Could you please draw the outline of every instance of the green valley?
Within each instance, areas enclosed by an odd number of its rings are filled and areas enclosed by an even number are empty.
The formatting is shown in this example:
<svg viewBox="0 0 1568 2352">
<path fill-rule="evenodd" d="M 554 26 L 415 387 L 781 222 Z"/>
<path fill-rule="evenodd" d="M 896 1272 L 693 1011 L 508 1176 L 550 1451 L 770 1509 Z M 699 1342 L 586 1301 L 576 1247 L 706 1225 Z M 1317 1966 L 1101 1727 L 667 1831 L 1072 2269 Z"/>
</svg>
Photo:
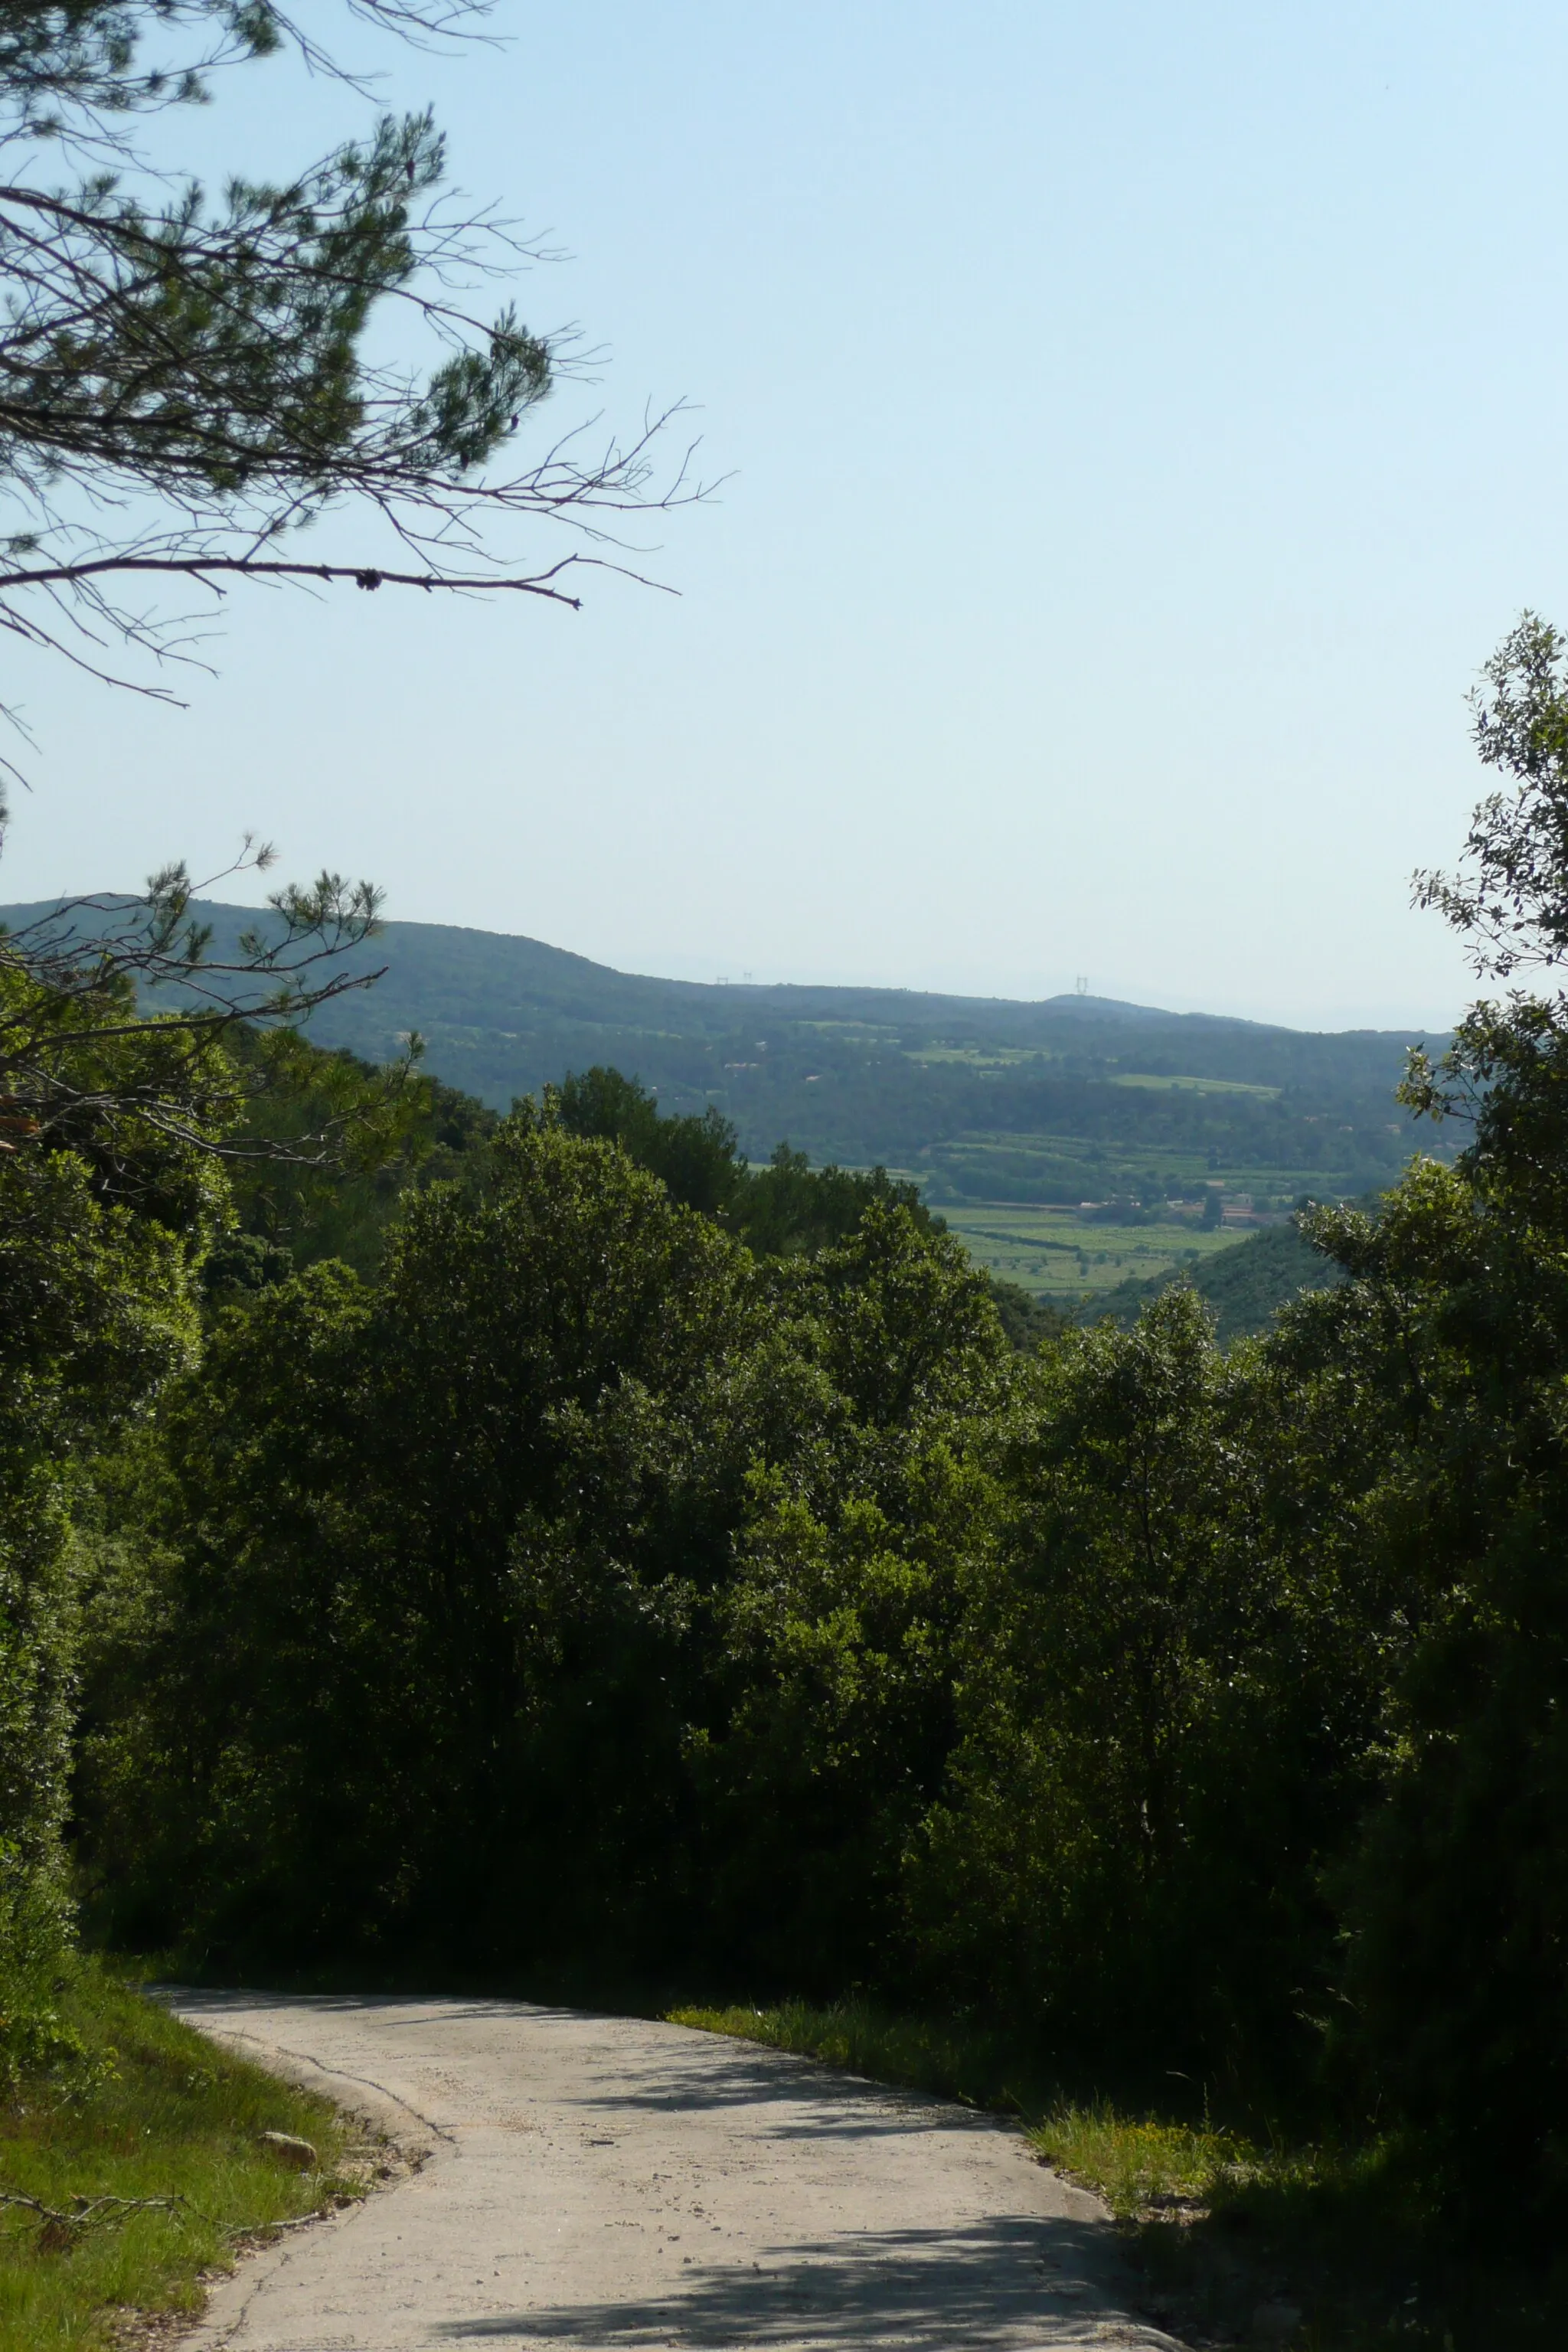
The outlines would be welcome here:
<svg viewBox="0 0 1568 2352">
<path fill-rule="evenodd" d="M 1415 1148 L 1436 1149 L 1393 1099 L 1414 1033 L 1312 1033 L 1073 995 L 1030 1003 L 848 987 L 701 984 L 623 973 L 539 941 L 453 927 L 394 921 L 349 960 L 379 980 L 317 1009 L 310 1033 L 317 1043 L 385 1063 L 417 1034 L 430 1074 L 496 1110 L 588 1067 L 616 1067 L 651 1088 L 667 1116 L 717 1112 L 735 1128 L 742 1153 L 759 1165 L 784 1140 L 816 1165 L 884 1166 L 911 1183 L 990 1273 L 1055 1306 L 1078 1309 L 1114 1290 L 1192 1268 L 1286 1215 L 1303 1198 L 1354 1198 L 1393 1183 Z M 256 919 L 252 910 L 210 903 L 200 909 L 221 955 Z M 17 930 L 45 908 L 0 908 L 0 921 Z M 1207 1203 L 1223 1204 L 1223 1224 L 1201 1224 Z M 84 930 L 104 917 L 89 907 L 76 919 Z"/>
</svg>

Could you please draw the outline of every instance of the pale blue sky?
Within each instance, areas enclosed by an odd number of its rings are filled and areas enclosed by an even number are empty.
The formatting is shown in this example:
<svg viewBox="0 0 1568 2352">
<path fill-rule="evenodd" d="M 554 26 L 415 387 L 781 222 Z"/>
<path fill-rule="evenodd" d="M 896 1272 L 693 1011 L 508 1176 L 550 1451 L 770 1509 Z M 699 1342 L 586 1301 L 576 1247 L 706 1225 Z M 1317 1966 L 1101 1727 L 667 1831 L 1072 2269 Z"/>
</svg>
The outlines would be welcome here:
<svg viewBox="0 0 1568 2352">
<path fill-rule="evenodd" d="M 245 825 L 276 835 L 290 873 L 329 863 L 384 882 L 393 915 L 530 933 L 628 969 L 1050 993 L 1087 973 L 1095 992 L 1320 1025 L 1447 1022 L 1468 993 L 1464 963 L 1434 920 L 1407 911 L 1408 870 L 1451 856 L 1479 787 L 1462 698 L 1482 658 L 1525 604 L 1568 622 L 1568 303 L 1563 302 L 1568 16 L 1541 0 L 1313 5 L 804 0 L 791 7 L 500 0 L 506 50 L 447 63 L 382 50 L 391 100 L 437 102 L 460 179 L 571 252 L 521 289 L 534 323 L 576 320 L 612 356 L 600 390 L 558 396 L 561 423 L 593 403 L 634 422 L 646 397 L 699 402 L 706 465 L 733 474 L 717 505 L 667 524 L 657 566 L 679 600 L 604 583 L 583 613 L 243 593 L 191 710 L 170 714 L 31 671 L 21 688 L 39 744 L 0 879 L 5 897 L 132 882 L 170 854 L 216 866 Z M 292 163 L 354 120 L 344 93 L 268 66 L 195 126 L 204 157 Z"/>
</svg>

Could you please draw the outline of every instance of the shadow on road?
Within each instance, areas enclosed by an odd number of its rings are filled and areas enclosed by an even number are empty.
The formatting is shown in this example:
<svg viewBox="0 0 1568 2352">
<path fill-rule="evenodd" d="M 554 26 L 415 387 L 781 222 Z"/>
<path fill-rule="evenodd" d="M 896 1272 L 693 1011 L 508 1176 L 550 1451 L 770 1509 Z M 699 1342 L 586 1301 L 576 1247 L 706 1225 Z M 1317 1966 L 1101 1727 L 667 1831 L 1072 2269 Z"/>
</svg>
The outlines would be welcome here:
<svg viewBox="0 0 1568 2352">
<path fill-rule="evenodd" d="M 601 2111 L 691 2112 L 773 2107 L 781 2111 L 774 2118 L 754 2117 L 754 2126 L 776 2137 L 840 2138 L 906 2133 L 912 2123 L 940 2122 L 944 2128 L 995 2129 L 994 2120 L 963 2107 L 827 2071 L 812 2061 L 702 2037 L 695 2050 L 674 2042 L 653 2060 L 600 2070 L 594 2086 L 571 2103 Z"/>
<path fill-rule="evenodd" d="M 500 2314 L 447 2323 L 436 2332 L 453 2344 L 522 2340 L 580 2347 L 725 2347 L 898 2345 L 913 2352 L 1006 2352 L 1092 2340 L 1094 2316 L 1104 2320 L 1106 2307 L 1082 2281 L 1090 2252 L 1086 2231 L 1059 2220 L 1016 2215 L 952 2230 L 855 2233 L 767 2252 L 760 2263 L 696 2268 L 665 2296 Z M 1101 2341 L 1153 2348 L 1172 2343 L 1156 2331 L 1111 2319 Z"/>
</svg>

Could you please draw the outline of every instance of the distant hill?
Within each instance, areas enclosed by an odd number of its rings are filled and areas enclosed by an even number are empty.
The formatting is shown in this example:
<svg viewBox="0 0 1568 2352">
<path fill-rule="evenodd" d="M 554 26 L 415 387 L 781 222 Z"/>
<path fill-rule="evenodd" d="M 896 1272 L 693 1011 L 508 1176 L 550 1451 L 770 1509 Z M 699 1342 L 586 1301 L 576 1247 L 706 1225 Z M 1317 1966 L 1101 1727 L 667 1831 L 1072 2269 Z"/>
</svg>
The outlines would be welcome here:
<svg viewBox="0 0 1568 2352">
<path fill-rule="evenodd" d="M 865 988 L 703 984 L 624 973 L 537 940 L 454 927 L 394 921 L 356 963 L 386 971 L 377 986 L 321 1009 L 311 1026 L 317 1040 L 383 1060 L 416 1029 L 435 1074 L 498 1107 L 593 1063 L 611 1064 L 655 1087 L 667 1110 L 715 1105 L 735 1122 L 747 1154 L 760 1159 L 784 1137 L 818 1160 L 894 1165 L 919 1177 L 935 1205 L 977 1201 L 1072 1202 L 1122 1194 L 1168 1198 L 1214 1181 L 1286 1206 L 1300 1192 L 1356 1193 L 1390 1181 L 1414 1146 L 1409 1121 L 1392 1098 L 1414 1032 L 1315 1033 L 1071 995 L 1033 1003 Z M 200 909 L 223 942 L 257 919 L 254 910 L 211 904 Z M 0 909 L 11 928 L 48 910 L 39 905 Z"/>
</svg>

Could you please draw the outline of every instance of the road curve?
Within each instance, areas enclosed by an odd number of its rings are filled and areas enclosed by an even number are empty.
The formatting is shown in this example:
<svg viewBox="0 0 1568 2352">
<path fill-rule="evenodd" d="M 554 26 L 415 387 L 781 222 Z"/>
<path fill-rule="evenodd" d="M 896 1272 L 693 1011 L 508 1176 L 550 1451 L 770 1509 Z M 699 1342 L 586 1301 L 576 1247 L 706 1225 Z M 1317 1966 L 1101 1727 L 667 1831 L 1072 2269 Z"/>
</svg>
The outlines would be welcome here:
<svg viewBox="0 0 1568 2352">
<path fill-rule="evenodd" d="M 190 2022 L 376 2116 L 429 2152 L 424 2167 L 398 2186 L 251 2259 L 216 2288 L 188 2347 L 195 2352 L 576 2352 L 741 2347 L 746 2352 L 843 2352 L 871 2346 L 921 2352 L 1181 2352 L 1171 2338 L 1129 2315 L 1110 2232 L 1098 2202 L 1037 2164 L 1016 2132 L 967 2110 L 835 2074 L 783 2053 L 661 2023 L 494 2000 L 302 1997 L 179 1990 L 169 2004 Z"/>
</svg>

